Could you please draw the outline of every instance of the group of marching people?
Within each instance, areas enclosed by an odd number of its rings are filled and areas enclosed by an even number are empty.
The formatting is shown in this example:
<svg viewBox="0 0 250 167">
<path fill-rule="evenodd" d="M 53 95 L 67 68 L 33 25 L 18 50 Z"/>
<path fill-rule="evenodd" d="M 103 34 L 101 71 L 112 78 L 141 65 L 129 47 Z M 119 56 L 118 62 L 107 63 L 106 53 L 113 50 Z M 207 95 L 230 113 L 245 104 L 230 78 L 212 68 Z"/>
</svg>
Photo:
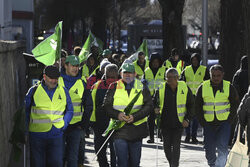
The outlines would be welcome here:
<svg viewBox="0 0 250 167">
<path fill-rule="evenodd" d="M 176 48 L 172 50 L 170 58 L 164 61 L 159 53 L 153 52 L 147 60 L 143 52 L 138 52 L 138 59 L 134 62 L 125 55 L 114 54 L 107 48 L 101 54 L 93 45 L 85 63 L 80 61 L 78 56 L 81 51 L 81 47 L 75 47 L 73 55 L 68 55 L 67 51 L 62 51 L 61 60 L 54 65 L 45 67 L 42 80 L 30 88 L 26 96 L 26 120 L 29 136 L 31 163 L 31 167 L 58 167 L 62 166 L 73 167 L 81 167 L 84 163 L 85 141 L 85 133 L 91 126 L 94 132 L 94 147 L 100 167 L 116 166 L 123 167 L 139 167 L 141 155 L 142 143 L 143 138 L 150 136 L 148 143 L 154 143 L 154 129 L 156 124 L 161 132 L 165 155 L 171 167 L 179 167 L 181 137 L 184 129 L 191 125 L 198 127 L 198 121 L 204 129 L 204 146 L 209 167 L 224 167 L 226 162 L 231 131 L 231 124 L 235 121 L 239 102 L 238 92 L 229 81 L 223 80 L 224 70 L 221 65 L 214 65 L 208 70 L 206 66 L 200 65 L 201 56 L 197 53 L 192 54 L 189 65 L 179 58 L 180 54 Z M 186 129 L 187 139 L 197 143 L 196 133 Z M 112 123 L 117 125 L 110 132 L 104 135 L 105 131 Z M 110 151 L 110 163 L 108 163 L 106 151 L 109 145 Z M 106 137 L 110 137 L 105 145 Z"/>
</svg>

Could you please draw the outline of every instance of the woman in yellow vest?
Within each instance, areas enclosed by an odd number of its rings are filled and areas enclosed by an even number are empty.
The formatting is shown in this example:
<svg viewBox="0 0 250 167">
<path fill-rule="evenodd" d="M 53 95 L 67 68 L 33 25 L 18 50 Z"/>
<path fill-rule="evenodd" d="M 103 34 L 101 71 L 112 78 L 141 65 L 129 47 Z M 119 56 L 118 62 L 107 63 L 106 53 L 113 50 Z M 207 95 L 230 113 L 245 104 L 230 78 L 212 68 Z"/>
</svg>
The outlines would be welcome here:
<svg viewBox="0 0 250 167">
<path fill-rule="evenodd" d="M 185 81 L 188 86 L 191 90 L 194 96 L 195 97 L 197 89 L 204 80 L 208 80 L 209 78 L 209 72 L 206 67 L 207 66 L 200 65 L 201 58 L 199 54 L 197 53 L 193 53 L 190 59 L 191 65 L 187 66 L 186 67 L 182 72 L 180 80 L 181 80 Z M 196 117 L 194 117 L 192 121 L 191 119 L 189 126 L 186 128 L 185 129 L 186 135 L 185 142 L 188 143 L 190 142 L 190 138 L 192 138 L 192 143 L 196 144 L 198 143 L 197 136 L 198 125 L 199 125 L 198 121 Z M 192 128 L 192 132 L 190 132 L 191 130 Z"/>
<path fill-rule="evenodd" d="M 159 97 L 155 97 L 155 99 L 159 99 L 159 106 L 156 106 L 155 112 L 160 115 L 158 122 L 160 122 L 160 128 L 162 133 L 163 139 L 163 145 L 165 154 L 168 161 L 171 167 L 179 167 L 180 151 L 180 146 L 183 129 L 189 125 L 189 121 L 193 117 L 194 113 L 194 98 L 191 91 L 188 87 L 184 81 L 178 81 L 179 76 L 178 72 L 175 68 L 171 68 L 167 70 L 165 75 L 166 81 L 163 85 L 163 87 L 159 89 L 156 95 L 159 95 Z"/>
<path fill-rule="evenodd" d="M 231 125 L 235 120 L 237 108 L 239 103 L 239 98 L 236 89 L 231 85 L 229 81 L 223 80 L 224 72 L 224 68 L 220 65 L 215 65 L 210 68 L 210 80 L 204 81 L 202 85 L 198 88 L 195 103 L 196 107 L 195 109 L 197 118 L 204 129 L 204 144 L 206 156 L 207 161 L 209 166 L 224 167 L 226 163 L 228 152 L 228 146 L 230 137 L 230 133 Z M 216 151 L 219 154 L 216 157 Z"/>
<path fill-rule="evenodd" d="M 111 118 L 116 120 L 120 120 L 121 122 L 119 129 L 115 130 L 113 135 L 115 152 L 116 153 L 117 161 L 119 167 L 139 167 L 141 155 L 142 139 L 148 135 L 147 124 L 147 117 L 153 109 L 151 96 L 149 91 L 139 80 L 135 79 L 135 69 L 132 61 L 127 59 L 124 62 L 121 67 L 121 75 L 122 79 L 110 85 L 111 90 L 110 88 L 107 92 L 104 101 L 104 109 Z M 140 93 L 128 115 L 125 115 L 124 111 L 129 103 L 133 100 L 138 93 Z"/>
<path fill-rule="evenodd" d="M 81 75 L 79 72 L 79 68 L 80 62 L 78 57 L 74 55 L 69 55 L 66 59 L 64 68 L 62 69 L 61 76 L 59 79 L 59 85 L 64 87 L 68 89 L 72 102 L 74 109 L 74 114 L 69 126 L 65 132 L 64 136 L 65 142 L 65 153 L 66 157 L 65 159 L 67 163 L 67 167 L 78 167 L 78 151 L 80 143 L 81 135 L 83 136 L 84 131 L 89 125 L 89 121 L 93 105 L 90 96 L 90 89 L 86 89 L 87 86 L 85 81 L 81 79 Z M 83 156 L 85 155 L 80 155 Z"/>
<path fill-rule="evenodd" d="M 63 132 L 68 126 L 72 118 L 73 114 L 73 108 L 70 96 L 68 90 L 58 85 L 58 78 L 60 75 L 58 68 L 54 66 L 47 66 L 44 70 L 43 79 L 40 83 L 30 88 L 25 98 L 26 110 L 26 120 L 29 127 L 30 156 L 31 164 L 32 167 L 63 167 Z"/>
</svg>

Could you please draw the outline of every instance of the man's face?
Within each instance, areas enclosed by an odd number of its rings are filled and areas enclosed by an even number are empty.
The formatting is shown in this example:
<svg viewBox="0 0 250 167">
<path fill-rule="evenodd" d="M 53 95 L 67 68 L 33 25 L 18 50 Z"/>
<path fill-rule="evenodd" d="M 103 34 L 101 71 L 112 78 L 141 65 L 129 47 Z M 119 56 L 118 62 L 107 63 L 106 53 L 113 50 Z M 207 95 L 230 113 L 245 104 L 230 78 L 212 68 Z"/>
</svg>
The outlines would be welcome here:
<svg viewBox="0 0 250 167">
<path fill-rule="evenodd" d="M 90 66 L 93 66 L 95 62 L 94 58 L 92 56 L 91 58 L 90 56 L 89 61 Z"/>
<path fill-rule="evenodd" d="M 180 60 L 179 59 L 179 55 L 177 54 L 173 56 L 173 60 L 176 61 Z"/>
<path fill-rule="evenodd" d="M 197 57 L 193 57 L 191 62 L 194 67 L 197 67 L 199 64 Z"/>
<path fill-rule="evenodd" d="M 225 73 L 219 70 L 212 70 L 210 73 L 210 77 L 213 84 L 218 85 L 223 81 L 224 74 Z"/>
<path fill-rule="evenodd" d="M 66 74 L 73 77 L 77 76 L 79 71 L 79 65 L 76 65 L 74 66 L 69 63 L 67 64 L 65 64 Z"/>
<path fill-rule="evenodd" d="M 44 74 L 43 76 L 45 83 L 46 86 L 50 89 L 52 89 L 56 87 L 58 83 L 58 78 L 56 79 L 49 78 L 48 76 Z"/>
<path fill-rule="evenodd" d="M 140 63 L 144 63 L 145 59 L 145 55 L 143 54 L 144 55 L 140 55 L 139 54 L 138 59 Z"/>
<path fill-rule="evenodd" d="M 159 68 L 160 64 L 159 59 L 154 59 L 152 62 L 152 67 L 155 68 Z"/>
<path fill-rule="evenodd" d="M 136 73 L 126 72 L 121 72 L 121 76 L 123 81 L 127 83 L 130 83 L 134 81 Z"/>
<path fill-rule="evenodd" d="M 168 84 L 171 85 L 177 85 L 178 80 L 178 76 L 175 75 L 171 73 L 167 73 L 165 76 L 165 78 Z"/>
</svg>

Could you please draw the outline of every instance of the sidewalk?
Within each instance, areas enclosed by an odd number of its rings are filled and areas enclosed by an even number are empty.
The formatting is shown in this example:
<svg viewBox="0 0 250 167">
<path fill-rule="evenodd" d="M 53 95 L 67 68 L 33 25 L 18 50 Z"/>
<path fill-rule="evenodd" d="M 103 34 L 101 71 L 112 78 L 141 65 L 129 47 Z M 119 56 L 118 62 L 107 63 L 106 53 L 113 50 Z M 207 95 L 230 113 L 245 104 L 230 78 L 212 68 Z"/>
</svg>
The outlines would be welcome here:
<svg viewBox="0 0 250 167">
<path fill-rule="evenodd" d="M 188 144 L 183 142 L 185 138 L 183 135 L 182 139 L 181 148 L 180 163 L 180 167 L 208 167 L 207 162 L 205 156 L 205 152 L 202 144 Z M 169 167 L 168 163 L 163 150 L 163 143 L 158 138 L 158 152 L 156 149 L 156 143 L 152 144 L 148 144 L 147 142 L 147 138 L 143 140 L 143 144 L 141 161 L 140 166 L 143 167 L 157 167 L 155 166 L 162 167 Z M 93 135 L 90 135 L 90 138 L 86 138 L 86 153 L 87 161 L 84 165 L 87 167 L 98 167 L 98 162 L 95 160 L 93 160 L 95 153 L 94 155 Z M 199 142 L 200 141 L 204 140 L 203 139 L 202 137 L 198 137 Z M 156 161 L 156 156 L 158 153 L 158 161 Z M 108 159 L 109 157 L 109 153 L 107 153 L 108 155 Z"/>
</svg>

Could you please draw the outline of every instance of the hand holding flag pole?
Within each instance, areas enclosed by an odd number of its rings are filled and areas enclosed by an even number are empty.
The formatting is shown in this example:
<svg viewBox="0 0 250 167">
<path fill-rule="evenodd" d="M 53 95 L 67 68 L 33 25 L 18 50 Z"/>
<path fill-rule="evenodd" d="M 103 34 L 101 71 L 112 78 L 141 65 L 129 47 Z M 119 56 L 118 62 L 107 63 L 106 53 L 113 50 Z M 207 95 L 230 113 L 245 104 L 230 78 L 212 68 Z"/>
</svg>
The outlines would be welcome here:
<svg viewBox="0 0 250 167">
<path fill-rule="evenodd" d="M 105 131 L 102 136 L 104 136 L 104 137 L 108 135 L 107 139 L 104 142 L 100 148 L 97 152 L 94 158 L 92 159 L 95 160 L 99 153 L 107 142 L 114 132 L 115 130 L 119 129 L 122 123 L 126 123 L 124 121 L 116 120 L 111 120 L 108 127 Z M 130 115 L 132 109 L 135 103 L 138 99 L 140 95 L 142 92 L 142 90 L 140 90 L 137 94 L 131 101 L 124 110 L 125 115 Z"/>
</svg>

